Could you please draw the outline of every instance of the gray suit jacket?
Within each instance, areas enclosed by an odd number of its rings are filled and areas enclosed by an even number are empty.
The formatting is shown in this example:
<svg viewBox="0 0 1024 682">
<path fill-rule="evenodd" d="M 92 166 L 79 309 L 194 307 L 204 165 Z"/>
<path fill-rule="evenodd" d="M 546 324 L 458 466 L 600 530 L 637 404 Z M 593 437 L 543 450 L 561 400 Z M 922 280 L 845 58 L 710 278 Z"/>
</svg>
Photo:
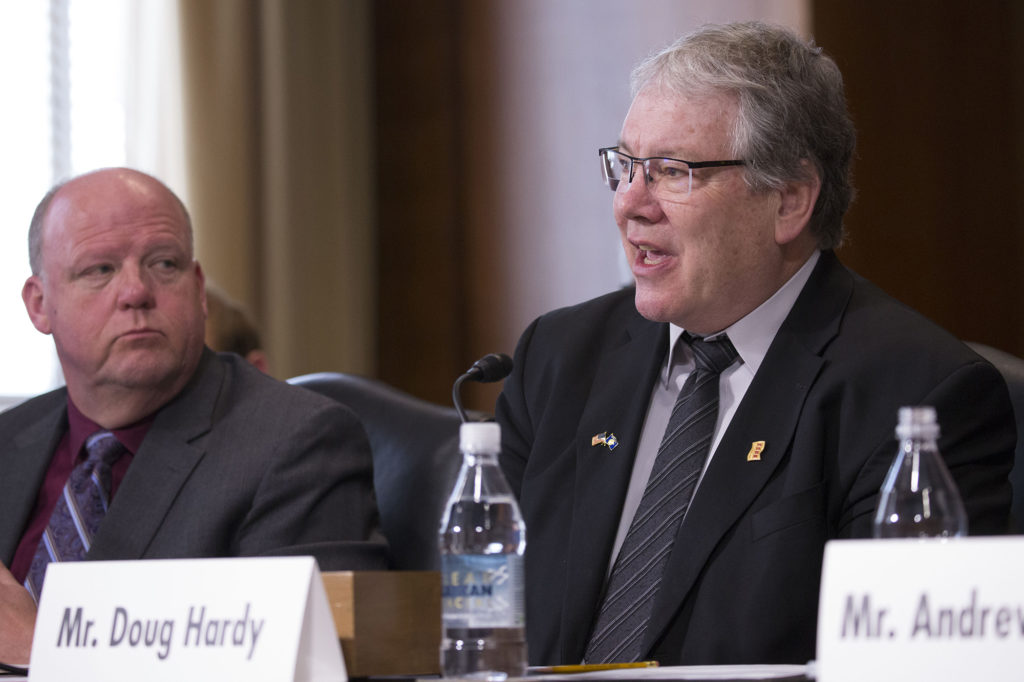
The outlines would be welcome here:
<svg viewBox="0 0 1024 682">
<path fill-rule="evenodd" d="M 997 371 L 960 341 L 842 267 L 832 253 L 825 252 L 786 319 L 723 436 L 677 535 L 645 637 L 646 655 L 667 664 L 802 663 L 814 658 L 817 608 L 823 547 L 830 539 L 869 536 L 879 488 L 898 447 L 893 434 L 900 405 L 935 405 L 943 432 L 939 445 L 965 500 L 972 534 L 1006 532 L 1011 493 L 1007 478 L 1015 444 L 1015 423 L 1006 385 Z M 646 321 L 636 312 L 631 289 L 544 315 L 525 331 L 496 409 L 503 440 L 502 466 L 521 503 L 527 530 L 527 635 L 531 664 L 572 663 L 582 658 L 597 608 L 650 394 L 668 345 L 667 325 Z M 613 431 L 620 444 L 614 451 L 592 444 L 592 435 Z M 759 460 L 747 460 L 753 442 L 766 441 Z"/>
<path fill-rule="evenodd" d="M 237 356 L 205 350 L 196 373 L 180 394 L 158 413 L 117 492 L 87 558 L 95 560 L 310 554 L 318 557 L 324 570 L 385 567 L 386 548 L 377 530 L 378 517 L 372 485 L 371 453 L 364 430 L 354 415 L 338 403 L 263 375 Z M 52 454 L 67 428 L 66 389 L 61 388 L 28 401 L 0 415 L 0 559 L 8 566 L 27 524 Z"/>
</svg>

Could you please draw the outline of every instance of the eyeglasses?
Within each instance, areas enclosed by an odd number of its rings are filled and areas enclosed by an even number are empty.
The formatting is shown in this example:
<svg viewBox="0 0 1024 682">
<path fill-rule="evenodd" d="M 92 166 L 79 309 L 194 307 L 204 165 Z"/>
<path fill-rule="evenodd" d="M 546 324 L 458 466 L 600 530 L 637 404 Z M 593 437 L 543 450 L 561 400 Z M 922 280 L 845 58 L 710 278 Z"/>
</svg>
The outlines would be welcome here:
<svg viewBox="0 0 1024 682">
<path fill-rule="evenodd" d="M 643 174 L 649 190 L 656 198 L 672 201 L 679 201 L 689 196 L 692 188 L 692 169 L 746 165 L 744 160 L 727 160 L 694 162 L 662 157 L 637 158 L 620 152 L 618 146 L 599 149 L 604 181 L 612 191 L 625 190 L 632 183 L 637 165 L 643 167 Z"/>
</svg>

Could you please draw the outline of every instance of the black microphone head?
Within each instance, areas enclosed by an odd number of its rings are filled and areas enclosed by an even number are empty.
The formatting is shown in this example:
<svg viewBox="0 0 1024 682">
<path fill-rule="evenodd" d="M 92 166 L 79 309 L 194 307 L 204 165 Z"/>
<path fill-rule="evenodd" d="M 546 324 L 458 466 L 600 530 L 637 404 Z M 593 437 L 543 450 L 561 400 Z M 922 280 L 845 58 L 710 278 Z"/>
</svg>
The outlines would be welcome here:
<svg viewBox="0 0 1024 682">
<path fill-rule="evenodd" d="M 513 368 L 513 362 L 510 356 L 503 353 L 491 353 L 481 358 L 473 364 L 471 368 L 467 371 L 468 378 L 478 382 L 488 383 L 502 380 L 510 374 Z"/>
</svg>

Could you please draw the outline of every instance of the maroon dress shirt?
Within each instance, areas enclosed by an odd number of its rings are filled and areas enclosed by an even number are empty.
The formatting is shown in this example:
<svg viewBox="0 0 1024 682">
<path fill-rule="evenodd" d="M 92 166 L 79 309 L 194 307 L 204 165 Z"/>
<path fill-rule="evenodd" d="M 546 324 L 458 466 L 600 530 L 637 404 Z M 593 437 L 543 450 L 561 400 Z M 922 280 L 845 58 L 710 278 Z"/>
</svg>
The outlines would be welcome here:
<svg viewBox="0 0 1024 682">
<path fill-rule="evenodd" d="M 21 583 L 25 580 L 37 548 L 57 501 L 72 470 L 79 460 L 85 457 L 84 444 L 89 435 L 104 429 L 83 415 L 75 406 L 69 397 L 67 402 L 68 430 L 62 438 L 52 457 L 27 526 L 15 553 L 10 569 L 14 577 Z M 125 447 L 127 452 L 119 458 L 113 467 L 111 496 L 112 500 L 134 456 L 142 442 L 153 420 L 152 415 L 124 428 L 111 430 L 113 434 Z"/>
</svg>

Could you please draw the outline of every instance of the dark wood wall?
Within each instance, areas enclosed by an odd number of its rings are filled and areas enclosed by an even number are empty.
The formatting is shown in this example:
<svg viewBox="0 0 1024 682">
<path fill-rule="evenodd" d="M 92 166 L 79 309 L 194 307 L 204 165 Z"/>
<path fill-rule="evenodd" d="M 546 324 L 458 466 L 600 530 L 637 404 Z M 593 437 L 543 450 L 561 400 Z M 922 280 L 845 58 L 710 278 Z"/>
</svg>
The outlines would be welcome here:
<svg viewBox="0 0 1024 682">
<path fill-rule="evenodd" d="M 815 39 L 838 63 L 845 77 L 849 105 L 859 134 L 854 180 L 859 193 L 846 222 L 850 239 L 838 254 L 848 265 L 960 336 L 1024 355 L 1024 215 L 1022 199 L 1024 121 L 1022 117 L 1024 2 L 988 0 L 972 2 L 890 1 L 845 2 L 819 0 L 813 3 Z"/>
<path fill-rule="evenodd" d="M 459 16 L 455 2 L 410 3 L 396 0 L 374 2 L 375 19 L 376 135 L 376 165 L 378 242 L 376 252 L 378 275 L 379 378 L 425 398 L 447 403 L 442 389 L 452 381 L 457 362 L 462 356 L 459 311 L 464 289 L 456 265 L 461 259 L 462 238 L 459 218 L 460 190 L 457 182 L 460 142 L 459 82 L 456 67 L 459 57 L 459 43 L 456 37 Z"/>
<path fill-rule="evenodd" d="M 490 4 L 468 0 L 435 0 L 419 3 L 404 0 L 378 0 L 373 3 L 375 34 L 376 121 L 377 251 L 379 354 L 377 377 L 415 395 L 441 404 L 451 404 L 451 384 L 476 358 L 491 351 L 484 343 L 490 315 L 500 314 L 485 303 L 497 260 L 486 224 L 476 227 L 482 208 L 494 203 L 494 189 L 487 180 L 488 164 L 496 163 L 488 149 L 493 103 L 488 86 L 497 71 L 489 44 L 494 24 Z M 491 412 L 498 387 L 470 384 L 463 390 L 466 406 Z"/>
</svg>

